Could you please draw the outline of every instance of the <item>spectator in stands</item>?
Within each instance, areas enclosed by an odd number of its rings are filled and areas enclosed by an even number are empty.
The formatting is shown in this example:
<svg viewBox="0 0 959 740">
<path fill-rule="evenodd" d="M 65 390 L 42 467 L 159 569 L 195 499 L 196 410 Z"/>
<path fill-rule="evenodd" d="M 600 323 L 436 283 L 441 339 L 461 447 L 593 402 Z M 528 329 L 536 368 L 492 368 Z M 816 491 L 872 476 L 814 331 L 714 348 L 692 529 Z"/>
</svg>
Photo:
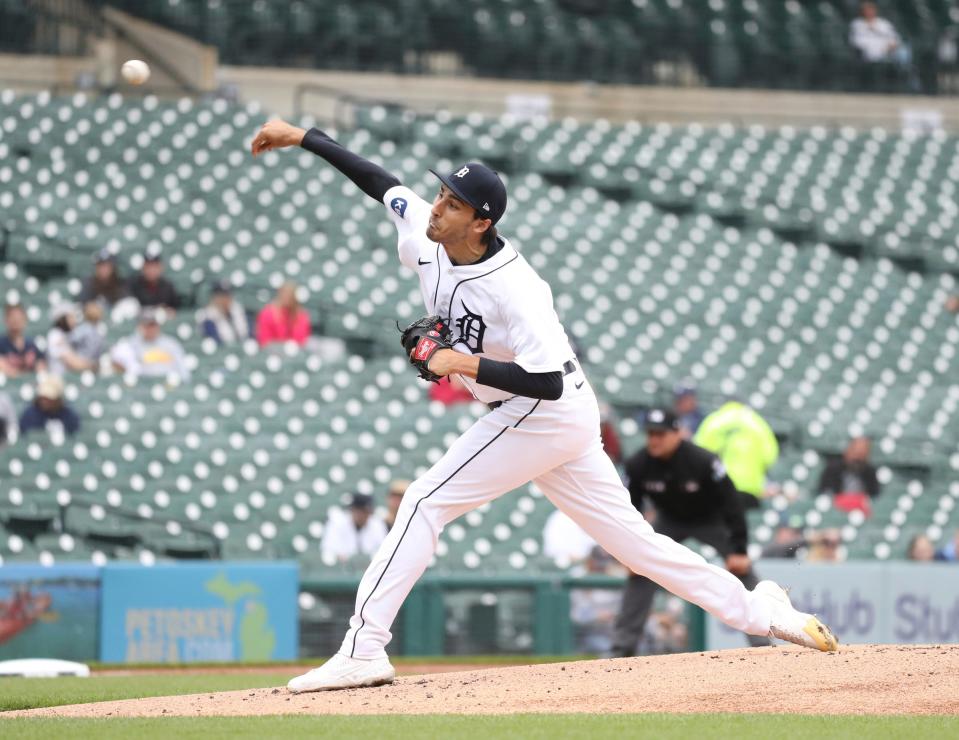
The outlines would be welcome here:
<svg viewBox="0 0 959 740">
<path fill-rule="evenodd" d="M 840 533 L 838 529 L 828 528 L 808 535 L 806 539 L 807 548 L 806 561 L 811 562 L 838 562 L 842 560 L 841 543 Z"/>
<path fill-rule="evenodd" d="M 84 281 L 79 298 L 81 303 L 96 301 L 103 303 L 107 308 L 111 308 L 129 295 L 126 284 L 119 274 L 116 263 L 116 258 L 108 249 L 104 248 L 97 252 L 94 259 L 95 263 L 93 274 Z"/>
<path fill-rule="evenodd" d="M 851 22 L 850 31 L 850 42 L 865 61 L 874 62 L 882 62 L 894 60 L 895 55 L 902 45 L 901 39 L 897 31 L 889 21 L 879 16 L 876 3 L 867 1 L 860 4 L 860 15 Z"/>
<path fill-rule="evenodd" d="M 607 455 L 618 468 L 622 465 L 623 461 L 622 447 L 621 442 L 616 426 L 616 422 L 615 415 L 611 406 L 605 402 L 599 402 L 600 418 L 600 435 L 604 450 Z"/>
<path fill-rule="evenodd" d="M 145 377 L 170 379 L 176 382 L 188 381 L 190 373 L 186 363 L 186 358 L 183 348 L 175 338 L 163 334 L 156 309 L 146 308 L 141 313 L 137 332 L 117 344 L 111 352 L 111 359 L 117 371 L 136 377 Z"/>
<path fill-rule="evenodd" d="M 15 442 L 18 436 L 18 420 L 16 410 L 12 400 L 8 394 L 4 392 L 0 392 L 0 449 Z"/>
<path fill-rule="evenodd" d="M 685 439 L 692 439 L 706 415 L 699 409 L 697 387 L 690 381 L 683 381 L 675 386 L 673 390 L 673 411 L 678 419 Z"/>
<path fill-rule="evenodd" d="M 770 426 L 757 412 L 737 400 L 731 400 L 704 419 L 693 439 L 694 443 L 718 455 L 726 469 L 730 478 L 740 493 L 745 509 L 757 509 L 766 494 L 766 473 L 779 457 L 778 442 Z"/>
<path fill-rule="evenodd" d="M 951 295 L 947 300 L 945 305 L 946 310 L 952 313 L 959 313 L 959 294 L 955 295 Z"/>
<path fill-rule="evenodd" d="M 106 328 L 103 323 L 104 308 L 98 301 L 89 301 L 83 305 L 83 320 L 69 333 L 69 343 L 75 353 L 80 357 L 92 363 L 92 369 L 97 371 L 101 359 L 106 349 Z"/>
<path fill-rule="evenodd" d="M 935 549 L 930 539 L 925 534 L 916 534 L 910 541 L 907 550 L 907 559 L 913 561 L 918 561 L 925 562 L 934 560 L 936 554 Z"/>
<path fill-rule="evenodd" d="M 19 420 L 19 432 L 22 437 L 34 431 L 48 431 L 52 433 L 58 430 L 70 435 L 76 433 L 80 427 L 80 418 L 66 403 L 63 398 L 64 388 L 63 380 L 59 376 L 43 373 L 38 380 L 35 399 L 24 411 Z"/>
<path fill-rule="evenodd" d="M 935 559 L 940 561 L 955 562 L 959 561 L 959 529 L 957 529 L 954 534 L 952 539 L 945 544 L 942 548 L 935 553 Z"/>
<path fill-rule="evenodd" d="M 910 88 L 917 89 L 918 85 L 911 68 L 912 55 L 909 46 L 903 42 L 895 27 L 886 19 L 879 16 L 876 3 L 867 1 L 860 4 L 860 16 L 853 20 L 850 27 L 850 42 L 863 61 L 870 65 L 890 65 L 908 76 Z"/>
<path fill-rule="evenodd" d="M 438 383 L 431 383 L 428 394 L 431 401 L 438 401 L 447 406 L 462 403 L 472 402 L 475 398 L 470 391 L 454 376 L 448 376 L 440 379 Z"/>
<path fill-rule="evenodd" d="M 174 285 L 162 275 L 164 267 L 161 252 L 154 250 L 149 250 L 143 256 L 143 263 L 140 274 L 131 280 L 129 286 L 129 292 L 138 302 L 141 307 L 153 307 L 163 309 L 168 315 L 173 315 L 182 303 Z"/>
<path fill-rule="evenodd" d="M 565 514 L 557 509 L 552 512 L 545 524 L 543 534 L 543 554 L 551 559 L 562 569 L 585 561 L 596 543 L 578 524 Z"/>
<path fill-rule="evenodd" d="M 274 343 L 291 341 L 301 346 L 305 345 L 311 333 L 310 317 L 307 311 L 302 308 L 297 297 L 297 285 L 293 282 L 287 282 L 280 287 L 274 301 L 263 308 L 258 315 L 256 323 L 256 338 L 261 347 Z"/>
<path fill-rule="evenodd" d="M 228 281 L 222 280 L 216 282 L 213 286 L 209 303 L 205 308 L 198 312 L 197 320 L 203 336 L 212 338 L 219 344 L 234 344 L 246 340 L 250 335 L 250 328 L 248 318 L 244 309 L 238 302 L 234 300 L 232 288 Z"/>
<path fill-rule="evenodd" d="M 0 372 L 9 377 L 16 377 L 24 373 L 39 372 L 46 369 L 46 362 L 44 353 L 40 351 L 33 339 L 26 336 L 27 316 L 23 307 L 18 304 L 7 304 L 5 308 L 5 321 L 7 334 L 0 338 Z"/>
<path fill-rule="evenodd" d="M 685 601 L 671 594 L 667 594 L 662 608 L 654 608 L 647 620 L 636 652 L 640 655 L 667 654 L 686 652 L 688 648 L 688 630 L 683 618 L 685 611 Z"/>
<path fill-rule="evenodd" d="M 570 591 L 570 617 L 574 627 L 576 650 L 580 653 L 607 655 L 611 652 L 615 621 L 621 602 L 621 589 L 617 588 L 575 588 Z M 622 576 L 623 568 L 601 547 L 597 544 L 591 550 L 585 562 L 585 576 Z"/>
<path fill-rule="evenodd" d="M 771 542 L 764 546 L 762 553 L 762 558 L 785 558 L 789 559 L 796 558 L 799 548 L 804 547 L 806 542 L 800 527 L 790 524 L 784 524 L 776 528 Z"/>
<path fill-rule="evenodd" d="M 76 305 L 68 303 L 62 303 L 54 308 L 52 314 L 53 325 L 47 335 L 47 352 L 48 368 L 51 373 L 58 376 L 63 376 L 70 372 L 79 372 L 96 369 L 97 362 L 78 353 L 73 346 L 71 337 L 73 332 L 78 326 Z"/>
<path fill-rule="evenodd" d="M 881 491 L 875 468 L 869 461 L 871 450 L 871 441 L 868 437 L 860 436 L 850 440 L 842 456 L 829 460 L 821 475 L 818 488 L 819 492 L 833 496 L 835 508 L 847 512 L 858 510 L 869 516 L 871 512 L 870 499 L 876 498 Z"/>
<path fill-rule="evenodd" d="M 335 562 L 347 561 L 359 555 L 371 557 L 388 534 L 385 522 L 374 514 L 372 496 L 355 492 L 351 498 L 348 514 L 336 508 L 331 510 L 323 539 L 321 545 L 321 549 L 324 559 Z"/>
<path fill-rule="evenodd" d="M 387 530 L 392 529 L 400 506 L 404 495 L 411 482 L 408 480 L 398 479 L 391 482 L 389 488 L 387 498 L 387 512 L 384 520 Z"/>
</svg>

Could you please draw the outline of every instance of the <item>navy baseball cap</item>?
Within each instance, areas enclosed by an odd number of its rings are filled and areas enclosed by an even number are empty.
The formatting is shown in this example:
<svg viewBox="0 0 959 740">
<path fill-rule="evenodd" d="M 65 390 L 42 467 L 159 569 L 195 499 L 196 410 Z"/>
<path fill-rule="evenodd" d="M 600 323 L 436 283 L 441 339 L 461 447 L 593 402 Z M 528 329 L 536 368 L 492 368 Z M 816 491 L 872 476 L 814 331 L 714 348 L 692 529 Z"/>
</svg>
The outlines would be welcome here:
<svg viewBox="0 0 959 740">
<path fill-rule="evenodd" d="M 667 409 L 661 408 L 651 408 L 646 414 L 644 426 L 646 430 L 674 431 L 679 429 L 679 424 L 677 418 L 673 412 Z"/>
<path fill-rule="evenodd" d="M 504 214 L 507 204 L 506 187 L 496 172 L 482 164 L 477 162 L 469 162 L 446 176 L 442 175 L 431 169 L 429 171 L 437 177 L 456 197 L 465 202 L 496 224 Z"/>
<path fill-rule="evenodd" d="M 143 254 L 143 258 L 144 262 L 161 262 L 163 258 L 162 252 L 158 249 L 154 247 L 150 247 Z"/>
<path fill-rule="evenodd" d="M 373 509 L 373 498 L 370 494 L 354 493 L 351 496 L 349 505 L 351 509 Z"/>
<path fill-rule="evenodd" d="M 222 279 L 212 283 L 211 290 L 212 294 L 232 294 L 233 290 L 231 284 L 228 280 Z"/>
</svg>

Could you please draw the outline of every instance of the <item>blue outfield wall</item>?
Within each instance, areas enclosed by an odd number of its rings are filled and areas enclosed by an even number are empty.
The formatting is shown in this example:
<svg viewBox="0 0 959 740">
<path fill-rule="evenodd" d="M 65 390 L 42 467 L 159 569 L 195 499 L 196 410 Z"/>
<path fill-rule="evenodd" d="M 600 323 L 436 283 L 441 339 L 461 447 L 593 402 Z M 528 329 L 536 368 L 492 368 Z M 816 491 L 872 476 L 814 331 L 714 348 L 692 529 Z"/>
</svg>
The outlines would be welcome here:
<svg viewBox="0 0 959 740">
<path fill-rule="evenodd" d="M 85 565 L 4 564 L 0 569 L 0 658 L 49 657 L 116 663 L 169 663 L 291 660 L 299 657 L 299 570 L 295 562 L 263 562 L 202 561 L 145 567 L 131 564 Z M 840 564 L 809 564 L 776 560 L 756 563 L 758 574 L 788 586 L 795 606 L 820 615 L 834 628 L 843 643 L 959 643 L 959 567 L 945 563 L 855 562 Z M 409 612 L 403 629 L 411 654 L 437 654 L 444 650 L 447 593 L 466 586 L 494 591 L 505 588 L 529 590 L 537 625 L 548 616 L 559 621 L 544 632 L 553 635 L 553 641 L 534 641 L 533 652 L 567 652 L 572 648 L 568 588 L 588 586 L 578 578 L 543 588 L 542 578 L 484 579 L 473 574 L 467 583 L 434 584 L 427 577 L 422 584 L 438 591 L 429 602 L 431 609 Z M 744 647 L 745 637 L 706 616 L 705 647 L 712 649 Z M 351 578 L 335 583 L 320 579 L 309 587 L 324 594 L 331 589 L 353 593 L 356 585 Z M 606 578 L 594 587 L 618 588 L 621 582 Z M 403 651 L 398 642 L 390 649 Z"/>
<path fill-rule="evenodd" d="M 50 657 L 79 661 L 95 660 L 98 655 L 98 619 L 100 595 L 100 568 L 90 564 L 74 563 L 53 566 L 13 563 L 0 566 L 0 660 L 34 657 Z"/>
<path fill-rule="evenodd" d="M 298 568 L 296 562 L 244 563 L 214 561 L 145 567 L 129 564 L 109 564 L 103 568 L 100 629 L 100 661 L 115 663 L 184 663 L 206 661 L 263 661 L 296 659 L 298 652 Z"/>
<path fill-rule="evenodd" d="M 789 588 L 793 604 L 801 610 L 819 615 L 836 633 L 842 643 L 918 643 L 927 644 L 959 642 L 959 568 L 955 563 L 851 562 L 840 564 L 802 564 L 795 561 L 766 561 L 756 563 L 756 571 L 761 579 L 771 579 Z M 745 637 L 707 615 L 706 646 L 710 650 L 746 646 Z"/>
<path fill-rule="evenodd" d="M 185 663 L 201 661 L 263 661 L 295 659 L 298 655 L 299 627 L 298 603 L 299 573 L 296 561 L 260 563 L 208 561 L 147 567 L 136 564 L 110 564 L 103 567 L 79 563 L 46 566 L 38 564 L 4 564 L 0 569 L 0 660 L 35 657 L 120 663 Z"/>
</svg>

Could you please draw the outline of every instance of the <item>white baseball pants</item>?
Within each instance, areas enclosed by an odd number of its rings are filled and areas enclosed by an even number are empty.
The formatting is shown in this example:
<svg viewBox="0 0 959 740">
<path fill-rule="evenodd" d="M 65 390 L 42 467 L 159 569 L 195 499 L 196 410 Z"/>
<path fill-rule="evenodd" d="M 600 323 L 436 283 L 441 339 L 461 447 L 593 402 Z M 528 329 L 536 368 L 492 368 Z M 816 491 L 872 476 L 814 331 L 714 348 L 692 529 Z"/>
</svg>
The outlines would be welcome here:
<svg viewBox="0 0 959 740">
<path fill-rule="evenodd" d="M 442 529 L 454 519 L 511 490 L 534 481 L 552 503 L 578 523 L 603 548 L 632 571 L 644 575 L 671 592 L 699 606 L 729 626 L 752 635 L 768 634 L 771 614 L 765 601 L 746 590 L 736 577 L 673 540 L 655 532 L 633 505 L 600 441 L 598 402 L 580 370 L 565 377 L 564 396 L 555 402 L 516 397 L 476 421 L 432 468 L 408 488 L 393 527 L 368 566 L 358 589 L 355 611 L 340 651 L 344 655 L 364 659 L 382 658 L 391 636 L 390 627 L 408 593 L 429 564 Z"/>
</svg>

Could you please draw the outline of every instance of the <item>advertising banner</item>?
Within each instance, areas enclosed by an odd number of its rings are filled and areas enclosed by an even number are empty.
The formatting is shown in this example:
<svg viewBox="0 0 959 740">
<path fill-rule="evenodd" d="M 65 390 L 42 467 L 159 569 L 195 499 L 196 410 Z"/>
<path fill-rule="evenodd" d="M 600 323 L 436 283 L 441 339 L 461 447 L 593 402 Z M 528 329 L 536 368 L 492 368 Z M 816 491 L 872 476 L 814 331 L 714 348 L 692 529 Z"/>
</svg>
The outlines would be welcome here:
<svg viewBox="0 0 959 740">
<path fill-rule="evenodd" d="M 791 600 L 797 609 L 819 615 L 835 632 L 842 643 L 958 643 L 959 636 L 959 568 L 949 563 L 869 562 L 850 562 L 839 564 L 801 564 L 794 561 L 765 560 L 755 564 L 760 579 L 771 579 L 788 588 Z M 745 637 L 707 615 L 707 649 L 746 647 Z"/>
<path fill-rule="evenodd" d="M 119 663 L 179 663 L 221 661 L 261 662 L 296 658 L 298 642 L 298 570 L 295 562 L 248 563 L 204 562 L 146 567 L 124 564 L 109 564 L 101 571 L 103 584 L 100 653 L 101 661 Z"/>
<path fill-rule="evenodd" d="M 0 569 L 0 660 L 31 658 L 51 658 L 83 662 L 97 659 L 98 613 L 100 597 L 100 568 L 87 564 L 70 564 L 47 567 L 37 564 L 5 564 Z"/>
</svg>

